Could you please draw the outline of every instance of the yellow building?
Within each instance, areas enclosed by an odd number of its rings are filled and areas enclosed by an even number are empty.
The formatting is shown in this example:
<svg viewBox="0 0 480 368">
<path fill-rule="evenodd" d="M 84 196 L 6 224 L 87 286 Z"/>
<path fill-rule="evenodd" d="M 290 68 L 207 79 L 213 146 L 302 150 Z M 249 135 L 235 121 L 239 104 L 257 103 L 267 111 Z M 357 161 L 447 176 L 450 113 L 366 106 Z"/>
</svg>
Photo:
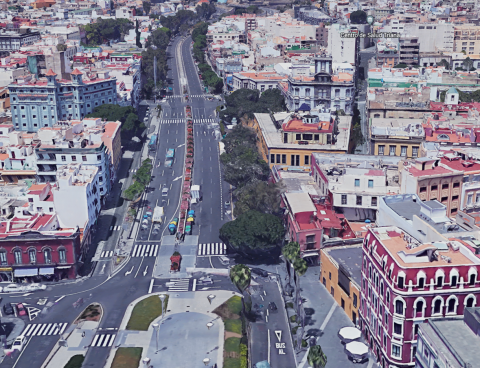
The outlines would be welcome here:
<svg viewBox="0 0 480 368">
<path fill-rule="evenodd" d="M 466 55 L 480 54 L 480 27 L 472 24 L 463 24 L 461 25 L 456 25 L 454 28 L 454 52 L 460 52 L 464 51 Z"/>
<path fill-rule="evenodd" d="M 362 243 L 354 245 L 334 247 L 321 249 L 320 256 L 320 281 L 330 293 L 352 321 L 356 325 L 359 317 L 358 311 L 360 304 L 361 267 L 362 261 Z"/>
<path fill-rule="evenodd" d="M 306 170 L 310 170 L 310 160 L 312 152 L 333 153 L 348 153 L 350 136 L 351 116 L 342 116 L 324 121 L 320 117 L 306 113 L 285 113 L 272 114 L 258 114 L 247 124 L 256 131 L 258 139 L 258 148 L 263 158 L 271 167 L 275 165 L 296 166 Z"/>
<path fill-rule="evenodd" d="M 425 139 L 425 133 L 422 125 L 423 119 L 407 119 L 385 118 L 370 118 L 370 134 L 371 154 L 383 156 L 383 155 L 410 158 L 414 158 L 418 157 L 421 144 Z"/>
</svg>

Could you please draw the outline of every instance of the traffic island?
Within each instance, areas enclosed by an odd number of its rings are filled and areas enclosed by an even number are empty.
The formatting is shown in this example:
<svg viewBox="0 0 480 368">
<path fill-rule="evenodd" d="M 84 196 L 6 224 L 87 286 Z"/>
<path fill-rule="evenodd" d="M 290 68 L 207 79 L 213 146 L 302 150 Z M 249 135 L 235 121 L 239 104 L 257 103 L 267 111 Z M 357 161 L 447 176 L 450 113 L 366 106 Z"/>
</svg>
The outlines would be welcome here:
<svg viewBox="0 0 480 368">
<path fill-rule="evenodd" d="M 127 330 L 147 331 L 151 323 L 156 319 L 162 315 L 162 304 L 161 300 L 158 295 L 152 295 L 142 300 L 135 305 L 132 312 L 129 320 L 126 327 Z M 167 310 L 168 302 L 169 297 L 166 295 L 163 306 L 163 310 L 166 311 Z"/>
<path fill-rule="evenodd" d="M 143 348 L 139 347 L 122 347 L 117 349 L 112 363 L 111 368 L 126 368 L 139 367 L 142 354 Z"/>
</svg>

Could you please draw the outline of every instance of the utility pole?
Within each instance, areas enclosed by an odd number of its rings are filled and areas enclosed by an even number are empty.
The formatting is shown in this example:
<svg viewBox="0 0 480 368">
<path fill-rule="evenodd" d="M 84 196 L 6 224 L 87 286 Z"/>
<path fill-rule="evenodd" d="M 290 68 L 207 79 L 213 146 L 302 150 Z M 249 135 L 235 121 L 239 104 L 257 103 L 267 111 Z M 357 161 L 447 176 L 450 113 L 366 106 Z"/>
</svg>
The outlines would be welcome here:
<svg viewBox="0 0 480 368">
<path fill-rule="evenodd" d="M 156 97 L 157 79 L 157 74 L 156 70 L 157 60 L 156 56 L 154 56 L 154 88 L 153 87 L 154 95 L 154 103 L 156 103 Z"/>
</svg>

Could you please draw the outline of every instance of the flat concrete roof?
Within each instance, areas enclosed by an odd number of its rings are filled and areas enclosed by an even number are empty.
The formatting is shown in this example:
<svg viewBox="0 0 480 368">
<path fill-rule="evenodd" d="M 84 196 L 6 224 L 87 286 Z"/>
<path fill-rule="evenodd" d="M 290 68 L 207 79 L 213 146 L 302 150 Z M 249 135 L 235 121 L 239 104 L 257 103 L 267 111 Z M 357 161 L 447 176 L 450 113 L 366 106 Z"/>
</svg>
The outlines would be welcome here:
<svg viewBox="0 0 480 368">
<path fill-rule="evenodd" d="M 353 281 L 360 287 L 361 283 L 361 268 L 363 251 L 362 250 L 362 244 L 358 244 L 360 245 L 345 246 L 329 248 L 324 249 L 339 265 L 343 265 L 349 272 Z"/>
<path fill-rule="evenodd" d="M 304 212 L 313 212 L 317 210 L 313 203 L 311 198 L 308 193 L 285 193 L 285 196 L 292 210 L 293 214 Z"/>
</svg>

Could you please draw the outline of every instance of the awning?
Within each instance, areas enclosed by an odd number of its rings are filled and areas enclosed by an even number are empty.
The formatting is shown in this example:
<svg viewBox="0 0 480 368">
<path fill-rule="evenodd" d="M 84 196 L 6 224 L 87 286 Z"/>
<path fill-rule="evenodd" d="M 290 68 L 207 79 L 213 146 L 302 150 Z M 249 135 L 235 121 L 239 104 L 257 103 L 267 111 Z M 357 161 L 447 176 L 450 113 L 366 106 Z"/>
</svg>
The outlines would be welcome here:
<svg viewBox="0 0 480 368">
<path fill-rule="evenodd" d="M 0 268 L 0 272 L 10 272 L 14 270 L 10 267 L 2 267 L 4 268 Z"/>
<path fill-rule="evenodd" d="M 305 257 L 319 256 L 319 250 L 312 250 L 308 251 L 303 251 L 301 255 L 303 259 Z"/>
<path fill-rule="evenodd" d="M 25 269 L 15 269 L 14 272 L 14 277 L 19 277 L 34 276 L 38 275 L 38 269 L 36 268 L 27 268 Z"/>
<path fill-rule="evenodd" d="M 50 275 L 54 274 L 54 269 L 53 267 L 50 267 L 46 268 L 40 268 L 39 271 L 39 275 Z"/>
</svg>

